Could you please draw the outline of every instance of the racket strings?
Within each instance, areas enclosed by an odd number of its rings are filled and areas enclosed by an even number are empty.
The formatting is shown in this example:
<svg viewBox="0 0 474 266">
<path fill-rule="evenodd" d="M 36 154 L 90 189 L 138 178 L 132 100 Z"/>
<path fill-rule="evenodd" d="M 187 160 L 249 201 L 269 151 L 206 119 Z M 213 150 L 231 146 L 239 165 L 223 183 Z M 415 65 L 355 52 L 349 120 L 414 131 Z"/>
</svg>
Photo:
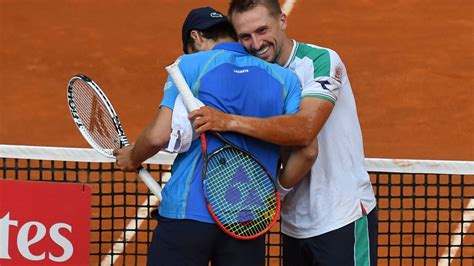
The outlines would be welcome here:
<svg viewBox="0 0 474 266">
<path fill-rule="evenodd" d="M 111 118 L 105 105 L 99 98 L 89 84 L 82 80 L 78 79 L 71 85 L 77 113 L 93 141 L 103 150 L 111 155 L 112 155 L 112 150 L 116 148 L 120 148 L 120 143 L 113 119 Z"/>
<path fill-rule="evenodd" d="M 220 224 L 232 233 L 241 236 L 250 236 L 255 235 L 267 229 L 272 223 L 277 212 L 277 201 L 273 182 L 266 172 L 254 158 L 234 148 L 225 148 L 209 158 L 206 170 L 206 174 L 204 185 L 209 205 Z"/>
</svg>

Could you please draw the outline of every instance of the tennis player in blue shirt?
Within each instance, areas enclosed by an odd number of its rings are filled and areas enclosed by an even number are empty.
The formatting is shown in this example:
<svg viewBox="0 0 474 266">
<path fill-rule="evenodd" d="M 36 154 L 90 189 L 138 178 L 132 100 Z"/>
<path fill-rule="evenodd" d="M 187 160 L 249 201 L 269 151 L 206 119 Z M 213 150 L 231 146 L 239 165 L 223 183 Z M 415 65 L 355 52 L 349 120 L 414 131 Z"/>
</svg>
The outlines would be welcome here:
<svg viewBox="0 0 474 266">
<path fill-rule="evenodd" d="M 187 82 L 194 94 L 204 105 L 216 108 L 226 113 L 245 116 L 266 117 L 296 113 L 300 102 L 301 89 L 296 75 L 275 64 L 270 64 L 248 54 L 244 47 L 236 41 L 236 34 L 224 15 L 209 7 L 191 10 L 183 24 L 183 49 L 186 54 L 182 56 L 179 66 Z M 215 223 L 206 207 L 202 189 L 202 168 L 201 141 L 198 139 L 193 141 L 187 151 L 178 155 L 173 165 L 172 176 L 163 191 L 163 199 L 159 207 L 158 225 L 155 231 L 148 253 L 148 265 L 186 265 L 207 266 L 210 261 L 214 265 L 264 265 L 265 243 L 265 235 L 251 240 L 237 240 L 224 233 Z M 134 144 L 115 152 L 118 165 L 125 171 L 135 171 L 142 162 L 167 145 L 170 136 L 172 114 L 179 93 L 172 79 L 168 77 L 158 115 L 142 133 Z M 257 157 L 275 177 L 279 156 L 279 146 L 241 135 L 228 133 L 223 135 L 228 140 Z M 223 145 L 218 140 L 208 137 L 208 151 Z"/>
</svg>

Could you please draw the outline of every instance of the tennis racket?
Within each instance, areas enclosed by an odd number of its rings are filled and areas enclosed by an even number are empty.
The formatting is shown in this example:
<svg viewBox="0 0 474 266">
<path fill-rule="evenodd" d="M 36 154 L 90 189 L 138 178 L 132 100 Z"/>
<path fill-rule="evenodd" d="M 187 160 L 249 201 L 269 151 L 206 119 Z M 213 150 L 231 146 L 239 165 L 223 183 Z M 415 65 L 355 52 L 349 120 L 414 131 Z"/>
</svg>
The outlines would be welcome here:
<svg viewBox="0 0 474 266">
<path fill-rule="evenodd" d="M 105 156 L 111 158 L 115 158 L 113 155 L 113 150 L 119 148 L 129 145 L 128 140 L 123 130 L 118 117 L 110 102 L 104 93 L 94 81 L 85 75 L 79 74 L 72 77 L 68 84 L 68 104 L 70 112 L 75 123 L 81 133 L 86 140 L 96 151 Z M 161 201 L 161 188 L 147 170 L 140 166 L 138 173 L 142 180 L 159 201 Z"/>
<path fill-rule="evenodd" d="M 202 184 L 207 207 L 211 215 L 221 229 L 232 237 L 244 240 L 253 239 L 267 232 L 279 218 L 280 210 L 280 199 L 274 183 L 268 171 L 256 158 L 249 153 L 234 145 L 217 132 L 212 132 L 223 144 L 223 146 L 208 154 L 207 147 L 206 134 L 201 134 L 203 162 Z M 188 110 L 191 111 L 199 108 L 191 91 L 178 67 L 179 60 L 166 68 L 176 85 Z"/>
</svg>

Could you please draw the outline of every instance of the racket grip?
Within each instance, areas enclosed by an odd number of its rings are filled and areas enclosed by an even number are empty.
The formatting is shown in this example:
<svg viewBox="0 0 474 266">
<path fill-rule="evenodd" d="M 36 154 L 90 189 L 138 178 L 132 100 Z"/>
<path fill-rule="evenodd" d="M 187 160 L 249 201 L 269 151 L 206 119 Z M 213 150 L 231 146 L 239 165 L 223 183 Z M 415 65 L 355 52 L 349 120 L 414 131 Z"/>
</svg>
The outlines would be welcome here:
<svg viewBox="0 0 474 266">
<path fill-rule="evenodd" d="M 192 93 L 181 72 L 178 65 L 180 61 L 179 57 L 174 63 L 166 67 L 165 68 L 173 80 L 177 88 L 183 99 L 184 103 L 190 112 L 194 110 L 199 109 L 199 106 L 195 99 L 193 94 Z"/>
<path fill-rule="evenodd" d="M 145 168 L 141 167 L 139 168 L 138 174 L 141 178 L 142 180 L 149 189 L 157 198 L 160 203 L 162 199 L 161 190 L 162 192 L 162 190 L 160 186 L 149 173 Z"/>
</svg>

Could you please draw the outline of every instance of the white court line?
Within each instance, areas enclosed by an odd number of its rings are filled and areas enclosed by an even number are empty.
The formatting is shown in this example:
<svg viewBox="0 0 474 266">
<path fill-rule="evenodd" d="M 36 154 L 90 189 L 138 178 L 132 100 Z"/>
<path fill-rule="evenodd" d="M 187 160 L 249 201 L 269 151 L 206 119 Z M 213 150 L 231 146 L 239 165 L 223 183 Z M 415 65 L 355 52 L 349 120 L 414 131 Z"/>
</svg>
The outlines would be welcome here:
<svg viewBox="0 0 474 266">
<path fill-rule="evenodd" d="M 292 10 L 294 6 L 294 5 L 296 2 L 296 0 L 287 0 L 282 6 L 281 8 L 283 13 L 287 15 L 288 16 Z"/>
<path fill-rule="evenodd" d="M 126 227 L 124 231 L 120 236 L 120 237 L 113 241 L 115 242 L 112 248 L 108 253 L 106 257 L 101 261 L 101 266 L 106 266 L 113 265 L 123 252 L 126 246 L 129 242 L 135 235 L 135 231 L 140 228 L 142 224 L 148 217 L 148 206 L 153 206 L 158 204 L 158 199 L 154 196 L 150 196 L 150 200 L 149 204 L 147 199 L 140 205 L 141 206 L 137 211 L 137 218 L 129 222 Z M 170 173 L 165 173 L 162 177 L 162 182 L 168 182 L 170 177 Z"/>
<path fill-rule="evenodd" d="M 474 218 L 474 211 L 471 210 L 474 209 L 474 202 L 471 198 L 468 203 L 467 209 L 463 214 L 462 221 L 464 221 L 462 228 L 460 222 L 454 232 L 454 234 L 451 239 L 451 249 L 446 248 L 439 261 L 437 266 L 446 266 L 450 265 L 452 261 L 455 257 L 460 246 L 463 238 L 467 233 L 471 224 Z M 449 254 L 451 256 L 451 260 L 447 259 Z M 461 237 L 461 229 L 463 237 Z"/>
<path fill-rule="evenodd" d="M 138 222 L 130 221 L 126 228 L 127 229 L 116 241 L 113 247 L 109 252 L 109 253 L 103 260 L 101 264 L 104 266 L 113 265 L 120 256 L 125 248 L 128 242 L 134 237 L 134 233 L 136 229 L 140 227 L 144 220 L 145 219 L 140 217 L 146 217 L 148 216 L 146 207 L 140 207 L 137 214 Z M 282 7 L 282 12 L 288 16 L 292 10 L 296 0 L 286 0 Z M 141 206 L 148 206 L 147 200 Z M 150 202 L 150 205 L 156 205 L 157 201 L 153 202 Z M 122 242 L 125 237 L 125 246 Z M 157 199 L 154 197 L 150 197 L 154 200 Z M 114 256 L 112 261 L 112 253 Z"/>
<path fill-rule="evenodd" d="M 101 265 L 106 266 L 113 265 L 120 256 L 128 243 L 135 235 L 135 230 L 140 229 L 141 225 L 148 217 L 148 199 L 142 203 L 141 207 L 137 210 L 137 218 L 129 222 L 126 227 L 124 231 L 120 236 L 120 237 L 113 241 L 115 242 L 112 248 L 108 253 L 106 257 L 102 260 Z M 158 201 L 155 196 L 150 196 L 150 206 L 156 205 Z"/>
</svg>

